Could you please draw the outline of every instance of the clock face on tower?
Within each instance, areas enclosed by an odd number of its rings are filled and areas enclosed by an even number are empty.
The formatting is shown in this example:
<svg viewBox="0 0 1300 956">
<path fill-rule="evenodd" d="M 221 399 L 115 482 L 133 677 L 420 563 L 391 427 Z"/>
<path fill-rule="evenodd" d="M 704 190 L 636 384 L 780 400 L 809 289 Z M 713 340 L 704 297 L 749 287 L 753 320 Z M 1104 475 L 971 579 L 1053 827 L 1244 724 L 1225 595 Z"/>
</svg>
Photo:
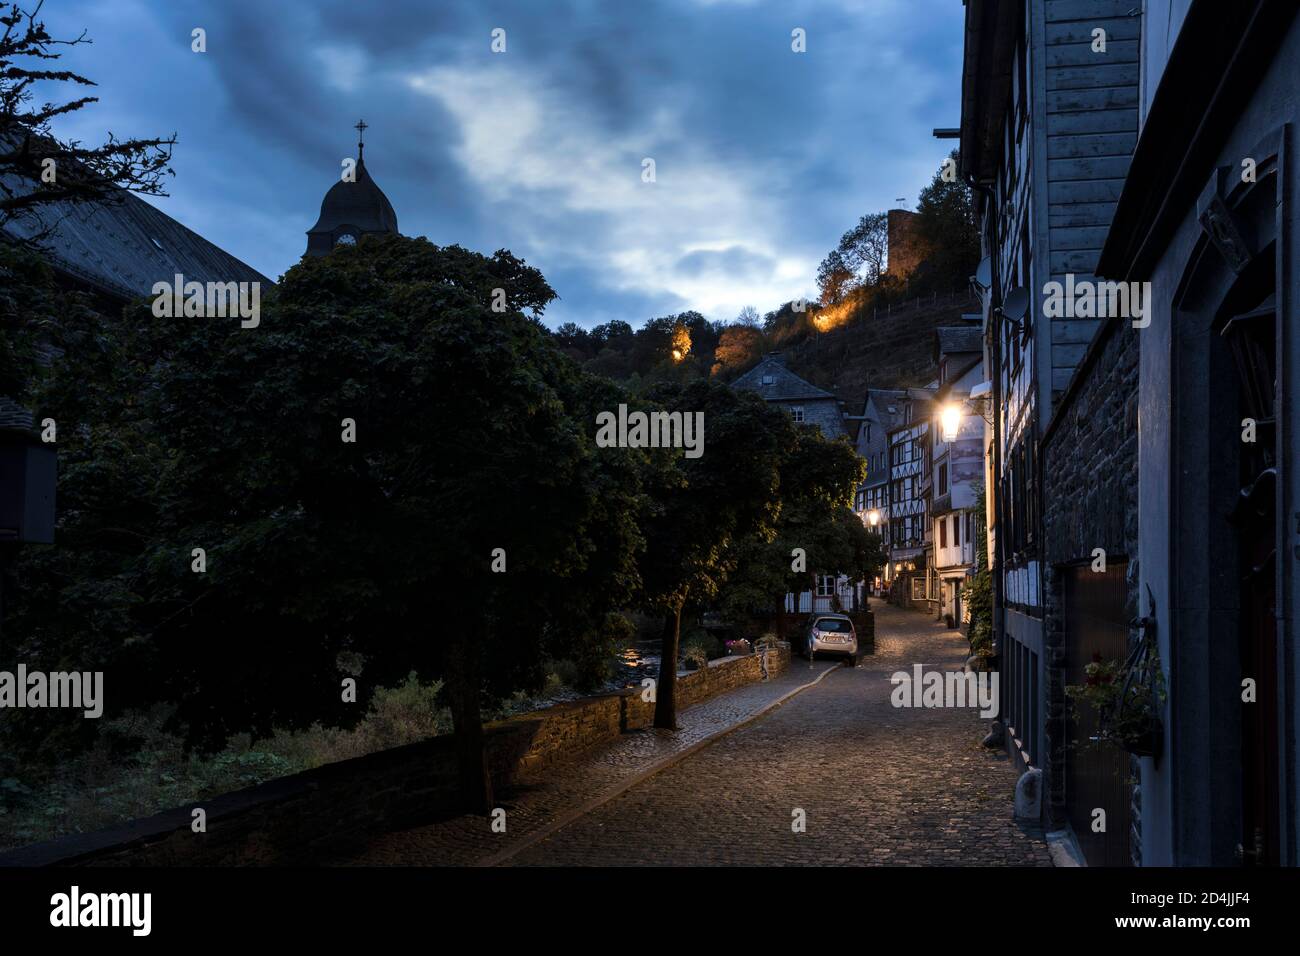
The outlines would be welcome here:
<svg viewBox="0 0 1300 956">
<path fill-rule="evenodd" d="M 336 240 L 337 244 L 344 245 L 349 245 L 356 244 L 356 237 L 350 233 L 343 233 Z"/>
</svg>

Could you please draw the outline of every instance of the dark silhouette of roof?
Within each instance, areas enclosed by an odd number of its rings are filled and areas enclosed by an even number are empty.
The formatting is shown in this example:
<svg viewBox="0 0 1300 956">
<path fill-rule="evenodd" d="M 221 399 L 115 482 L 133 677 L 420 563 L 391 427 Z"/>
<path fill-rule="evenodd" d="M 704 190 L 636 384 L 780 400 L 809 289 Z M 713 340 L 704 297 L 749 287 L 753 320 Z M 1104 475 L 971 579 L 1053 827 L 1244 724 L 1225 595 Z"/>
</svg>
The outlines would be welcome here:
<svg viewBox="0 0 1300 956">
<path fill-rule="evenodd" d="M 733 382 L 733 387 L 757 392 L 760 396 L 769 401 L 827 399 L 838 401 L 834 395 L 814 386 L 793 373 L 779 359 L 768 357 Z"/>
<path fill-rule="evenodd" d="M 18 218 L 5 224 L 0 240 L 30 241 L 47 228 L 48 234 L 33 245 L 57 273 L 106 297 L 108 301 L 122 303 L 151 296 L 154 284 L 161 281 L 172 283 L 177 272 L 188 282 L 260 282 L 268 288 L 275 284 L 259 272 L 128 191 L 117 190 L 109 201 L 88 203 L 53 202 L 41 207 L 38 219 Z M 34 421 L 30 411 L 8 396 L 0 395 L 0 429 L 31 430 Z M 40 355 L 38 361 L 49 361 L 49 355 Z"/>
<path fill-rule="evenodd" d="M 154 282 L 172 282 L 174 275 L 180 272 L 186 281 L 259 282 L 271 287 L 271 280 L 138 197 L 126 191 L 118 191 L 109 202 L 76 204 L 55 202 L 41 209 L 41 220 L 54 227 L 38 248 L 54 268 L 123 302 L 151 295 Z M 40 230 L 36 224 L 13 219 L 5 228 L 16 239 L 28 240 Z"/>
<path fill-rule="evenodd" d="M 307 233 L 309 239 L 306 255 L 322 255 L 332 249 L 339 236 L 349 232 L 356 239 L 368 234 L 398 234 L 397 215 L 388 199 L 369 174 L 363 158 L 359 158 L 355 170 L 355 181 L 338 180 L 326 193 L 317 222 Z"/>
</svg>

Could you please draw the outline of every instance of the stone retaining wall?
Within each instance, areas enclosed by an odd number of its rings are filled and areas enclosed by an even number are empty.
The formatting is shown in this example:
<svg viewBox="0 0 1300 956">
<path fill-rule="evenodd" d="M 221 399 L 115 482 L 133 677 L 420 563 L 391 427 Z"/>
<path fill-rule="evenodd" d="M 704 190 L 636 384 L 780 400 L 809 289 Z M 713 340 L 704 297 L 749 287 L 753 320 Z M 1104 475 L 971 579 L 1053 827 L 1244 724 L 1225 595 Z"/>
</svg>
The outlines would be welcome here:
<svg viewBox="0 0 1300 956">
<path fill-rule="evenodd" d="M 0 866 L 91 865 L 241 865 L 310 864 L 363 845 L 371 834 L 456 815 L 457 769 L 452 735 L 443 736 L 335 763 L 173 809 L 114 828 L 71 836 L 0 854 Z M 487 748 L 495 786 L 505 787 L 522 774 L 532 774 L 572 758 L 627 731 L 651 726 L 654 704 L 642 701 L 640 687 L 583 699 L 495 723 L 486 728 Z M 687 707 L 763 678 L 760 655 L 722 658 L 678 678 L 679 707 Z M 789 646 L 781 645 L 766 654 L 768 673 L 774 677 L 789 665 Z M 192 832 L 193 809 L 205 810 L 207 833 Z"/>
</svg>

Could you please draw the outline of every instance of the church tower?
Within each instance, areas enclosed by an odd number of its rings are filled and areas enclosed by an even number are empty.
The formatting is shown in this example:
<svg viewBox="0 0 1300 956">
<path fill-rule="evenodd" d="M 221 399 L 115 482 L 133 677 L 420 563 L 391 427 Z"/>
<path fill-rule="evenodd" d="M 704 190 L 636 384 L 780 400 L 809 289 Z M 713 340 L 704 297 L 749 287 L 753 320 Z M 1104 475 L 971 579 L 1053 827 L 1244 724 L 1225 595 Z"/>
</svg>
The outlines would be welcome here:
<svg viewBox="0 0 1300 956">
<path fill-rule="evenodd" d="M 397 218 L 390 202 L 371 177 L 364 163 L 364 131 L 368 126 L 361 120 L 355 128 L 359 131 L 358 155 L 353 182 L 341 179 L 330 188 L 323 201 L 318 222 L 307 232 L 308 242 L 305 255 L 320 256 L 327 254 L 337 245 L 355 243 L 365 234 L 398 234 Z"/>
</svg>

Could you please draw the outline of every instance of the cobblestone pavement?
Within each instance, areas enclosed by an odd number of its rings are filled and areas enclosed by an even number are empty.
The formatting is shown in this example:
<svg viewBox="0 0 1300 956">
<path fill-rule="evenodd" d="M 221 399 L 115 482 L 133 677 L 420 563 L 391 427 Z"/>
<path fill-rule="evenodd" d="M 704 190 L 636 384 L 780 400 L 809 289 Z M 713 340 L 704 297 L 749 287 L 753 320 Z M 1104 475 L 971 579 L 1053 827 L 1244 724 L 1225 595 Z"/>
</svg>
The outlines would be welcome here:
<svg viewBox="0 0 1300 956">
<path fill-rule="evenodd" d="M 988 726 L 973 709 L 900 709 L 891 706 L 889 675 L 917 664 L 954 670 L 963 664 L 967 646 L 961 637 L 918 612 L 877 605 L 877 651 L 853 670 L 840 669 L 765 717 L 717 741 L 512 858 L 514 865 L 1052 865 L 1041 833 L 1022 829 L 1010 819 L 1016 776 L 1004 754 L 985 751 L 979 744 Z M 791 832 L 795 809 L 806 813 L 806 833 Z M 794 671 L 808 666 L 796 658 Z"/>
<path fill-rule="evenodd" d="M 819 660 L 813 668 L 796 656 L 787 670 L 770 681 L 749 685 L 678 712 L 678 731 L 649 730 L 627 733 L 611 744 L 594 748 L 574 762 L 550 769 L 537 778 L 522 777 L 508 793 L 498 794 L 498 805 L 506 809 L 507 833 L 493 833 L 485 817 L 463 816 L 422 827 L 388 833 L 373 839 L 361 854 L 334 861 L 340 865 L 478 865 L 525 842 L 578 807 L 609 794 L 655 765 L 747 720 L 766 707 L 839 665 Z"/>
<path fill-rule="evenodd" d="M 778 680 L 745 688 L 682 712 L 682 731 L 634 733 L 572 765 L 525 786 L 501 802 L 507 808 L 508 834 L 492 834 L 485 819 L 468 817 L 379 837 L 359 856 L 342 863 L 434 865 L 482 863 L 520 846 L 507 865 L 1052 865 L 1042 835 L 1011 822 L 1015 775 L 1005 755 L 979 747 L 988 724 L 972 709 L 902 709 L 891 706 L 889 675 L 919 663 L 929 668 L 960 669 L 967 651 L 964 639 L 920 613 L 875 604 L 877 648 L 855 670 L 797 658 Z M 818 677 L 828 667 L 834 668 L 821 681 L 755 721 L 718 739 L 537 841 L 536 835 L 571 810 L 622 785 L 652 764 L 744 720 L 785 693 Z M 806 814 L 806 833 L 791 831 L 796 809 Z"/>
</svg>

